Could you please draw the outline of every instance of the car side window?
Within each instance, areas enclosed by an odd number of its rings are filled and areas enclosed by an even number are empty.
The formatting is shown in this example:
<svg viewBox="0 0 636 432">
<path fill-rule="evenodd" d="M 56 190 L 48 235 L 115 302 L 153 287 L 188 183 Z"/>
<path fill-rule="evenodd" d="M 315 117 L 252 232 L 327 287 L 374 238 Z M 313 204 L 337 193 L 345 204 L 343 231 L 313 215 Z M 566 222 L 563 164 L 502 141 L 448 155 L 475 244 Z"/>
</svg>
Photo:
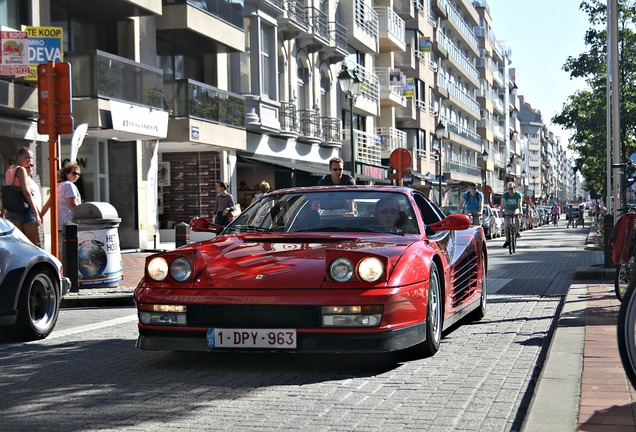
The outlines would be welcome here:
<svg viewBox="0 0 636 432">
<path fill-rule="evenodd" d="M 444 219 L 444 215 L 432 205 L 428 199 L 423 194 L 415 192 L 413 196 L 422 218 L 424 222 L 427 226 L 433 223 L 440 221 Z"/>
</svg>

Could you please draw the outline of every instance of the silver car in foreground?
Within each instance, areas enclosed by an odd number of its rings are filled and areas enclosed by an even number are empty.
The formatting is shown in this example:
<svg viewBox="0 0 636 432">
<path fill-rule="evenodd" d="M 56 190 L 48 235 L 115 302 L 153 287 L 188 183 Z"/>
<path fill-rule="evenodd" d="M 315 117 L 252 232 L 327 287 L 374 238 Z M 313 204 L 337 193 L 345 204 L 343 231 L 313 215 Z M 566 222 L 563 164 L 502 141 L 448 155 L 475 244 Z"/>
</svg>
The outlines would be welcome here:
<svg viewBox="0 0 636 432">
<path fill-rule="evenodd" d="M 26 341 L 46 338 L 52 331 L 57 321 L 62 297 L 70 289 L 70 279 L 61 276 L 62 263 L 52 255 L 32 244 L 21 231 L 16 228 L 10 221 L 0 217 L 0 333 L 12 340 Z"/>
</svg>

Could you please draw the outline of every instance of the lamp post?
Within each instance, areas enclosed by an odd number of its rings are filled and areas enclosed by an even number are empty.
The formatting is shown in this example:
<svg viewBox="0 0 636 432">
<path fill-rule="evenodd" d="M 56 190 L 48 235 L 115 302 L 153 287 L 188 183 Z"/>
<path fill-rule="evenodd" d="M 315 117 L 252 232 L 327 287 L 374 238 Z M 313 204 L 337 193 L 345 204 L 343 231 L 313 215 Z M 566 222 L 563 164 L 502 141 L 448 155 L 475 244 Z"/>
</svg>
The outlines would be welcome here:
<svg viewBox="0 0 636 432">
<path fill-rule="evenodd" d="M 356 166 L 356 148 L 354 138 L 354 130 L 353 107 L 356 99 L 359 95 L 361 90 L 361 82 L 355 69 L 349 69 L 344 63 L 342 69 L 338 77 L 338 81 L 343 92 L 350 105 L 350 133 L 351 155 L 351 168 L 352 177 L 355 177 L 357 173 Z"/>
<path fill-rule="evenodd" d="M 442 205 L 442 182 L 443 178 L 442 157 L 443 140 L 445 133 L 445 128 L 444 124 L 440 120 L 437 125 L 435 131 L 436 136 L 439 141 L 439 156 L 438 154 L 439 172 L 438 184 L 439 192 L 439 207 L 443 206 Z"/>
<path fill-rule="evenodd" d="M 533 192 L 533 202 L 536 198 L 536 175 L 534 175 L 532 176 Z"/>
<path fill-rule="evenodd" d="M 523 198 L 524 204 L 526 201 L 527 191 L 526 186 L 526 182 L 527 174 L 525 170 L 525 168 L 521 173 L 523 185 Z"/>
<path fill-rule="evenodd" d="M 512 170 L 512 166 L 510 162 L 505 166 L 506 183 L 510 182 L 510 175 Z"/>
<path fill-rule="evenodd" d="M 481 154 L 484 166 L 484 177 L 483 188 L 486 193 L 486 195 L 488 195 L 487 186 L 487 163 L 488 157 L 489 155 L 485 148 Z M 488 203 L 488 199 L 486 199 L 487 204 Z"/>
</svg>

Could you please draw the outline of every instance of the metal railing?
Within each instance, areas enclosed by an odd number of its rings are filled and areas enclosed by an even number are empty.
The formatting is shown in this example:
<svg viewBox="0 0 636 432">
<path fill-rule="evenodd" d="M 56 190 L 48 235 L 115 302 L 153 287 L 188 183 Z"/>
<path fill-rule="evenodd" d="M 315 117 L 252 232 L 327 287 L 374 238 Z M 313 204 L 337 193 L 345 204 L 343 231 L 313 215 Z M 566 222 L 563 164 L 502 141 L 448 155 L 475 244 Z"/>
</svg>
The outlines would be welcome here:
<svg viewBox="0 0 636 432">
<path fill-rule="evenodd" d="M 312 110 L 298 110 L 297 112 L 299 121 L 300 135 L 302 137 L 309 138 L 322 139 L 321 127 L 320 126 L 319 112 Z"/>
<path fill-rule="evenodd" d="M 326 117 L 321 117 L 320 120 L 322 128 L 322 135 L 324 142 L 331 143 L 341 143 L 341 125 L 340 120 L 336 118 Z"/>
<path fill-rule="evenodd" d="M 459 13 L 451 4 L 447 2 L 445 6 L 448 13 L 449 19 L 453 21 L 460 28 L 461 32 L 472 46 L 476 49 L 478 49 L 478 43 L 476 38 L 473 32 L 468 24 L 464 20 Z"/>
<path fill-rule="evenodd" d="M 311 23 L 311 26 L 314 34 L 319 37 L 325 41 L 329 41 L 329 24 L 327 15 L 316 8 L 308 8 L 307 11 L 308 19 Z"/>
<path fill-rule="evenodd" d="M 406 37 L 405 22 L 398 14 L 394 12 L 392 8 L 386 7 L 373 7 L 378 16 L 379 26 L 382 30 L 385 30 L 396 38 L 401 41 L 406 42 Z"/>
<path fill-rule="evenodd" d="M 369 34 L 372 38 L 377 39 L 379 32 L 379 21 L 377 13 L 372 7 L 367 6 L 363 0 L 355 0 L 355 5 L 354 16 L 355 24 Z"/>
<path fill-rule="evenodd" d="M 293 133 L 298 133 L 299 130 L 298 125 L 298 120 L 296 111 L 296 107 L 294 104 L 286 102 L 281 102 L 281 105 L 279 113 L 279 119 L 281 130 L 282 131 Z"/>
<path fill-rule="evenodd" d="M 481 137 L 477 134 L 463 127 L 452 121 L 448 121 L 447 126 L 448 130 L 452 133 L 460 136 L 468 140 L 477 145 L 481 145 Z"/>
<path fill-rule="evenodd" d="M 330 40 L 335 42 L 336 48 L 340 49 L 345 52 L 348 52 L 348 41 L 347 43 L 348 32 L 345 26 L 337 22 L 330 22 Z"/>
<path fill-rule="evenodd" d="M 407 136 L 406 132 L 400 130 L 392 127 L 377 127 L 376 130 L 377 137 L 379 138 L 380 146 L 382 152 L 390 152 L 398 148 L 406 148 L 407 144 Z"/>
</svg>

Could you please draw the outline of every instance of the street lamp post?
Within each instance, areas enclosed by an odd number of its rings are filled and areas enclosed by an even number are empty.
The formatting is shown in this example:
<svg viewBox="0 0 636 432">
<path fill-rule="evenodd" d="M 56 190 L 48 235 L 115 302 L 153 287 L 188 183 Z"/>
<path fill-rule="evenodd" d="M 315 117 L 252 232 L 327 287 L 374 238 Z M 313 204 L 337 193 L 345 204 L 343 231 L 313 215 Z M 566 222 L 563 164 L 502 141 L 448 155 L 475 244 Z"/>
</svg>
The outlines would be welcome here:
<svg viewBox="0 0 636 432">
<path fill-rule="evenodd" d="M 527 174 L 525 170 L 525 168 L 521 173 L 523 185 L 523 198 L 524 204 L 526 201 L 527 191 L 526 186 L 526 182 Z"/>
<path fill-rule="evenodd" d="M 352 177 L 356 177 L 357 172 L 356 161 L 356 148 L 354 138 L 354 130 L 353 107 L 356 99 L 359 95 L 361 90 L 361 82 L 355 69 L 349 69 L 344 63 L 338 78 L 340 86 L 344 94 L 350 105 L 350 133 L 351 155 L 351 168 Z"/>
<path fill-rule="evenodd" d="M 443 179 L 442 156 L 443 140 L 445 133 L 445 128 L 444 124 L 440 120 L 437 125 L 435 131 L 436 136 L 439 141 L 439 153 L 438 157 L 439 169 L 438 188 L 439 196 L 439 203 L 440 209 L 442 206 L 442 183 Z"/>
<path fill-rule="evenodd" d="M 505 166 L 506 183 L 511 182 L 510 177 L 512 169 L 512 166 L 510 162 Z"/>
<path fill-rule="evenodd" d="M 484 166 L 484 179 L 483 188 L 486 194 L 487 195 L 488 195 L 487 186 L 487 163 L 488 157 L 489 155 L 485 148 L 481 154 Z M 488 199 L 486 199 L 487 204 L 488 203 Z"/>
<path fill-rule="evenodd" d="M 532 176 L 533 192 L 533 201 L 536 200 L 536 175 L 534 175 Z"/>
</svg>

